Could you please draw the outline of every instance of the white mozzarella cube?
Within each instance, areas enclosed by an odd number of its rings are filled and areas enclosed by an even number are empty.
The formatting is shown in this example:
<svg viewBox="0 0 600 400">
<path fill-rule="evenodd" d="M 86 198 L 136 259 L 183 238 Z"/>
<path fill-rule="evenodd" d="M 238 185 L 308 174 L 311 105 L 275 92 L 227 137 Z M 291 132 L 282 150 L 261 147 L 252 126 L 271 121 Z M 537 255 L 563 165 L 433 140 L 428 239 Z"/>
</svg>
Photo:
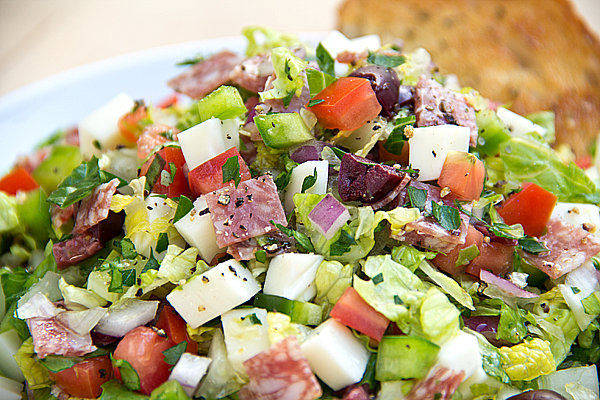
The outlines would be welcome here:
<svg viewBox="0 0 600 400">
<path fill-rule="evenodd" d="M 327 190 L 329 163 L 325 160 L 322 161 L 307 161 L 298 165 L 292 172 L 289 183 L 285 190 L 285 208 L 288 213 L 294 210 L 293 195 L 301 192 L 303 183 L 306 177 L 313 176 L 316 169 L 317 177 L 315 184 L 304 192 L 306 193 L 315 194 L 325 194 Z"/>
<path fill-rule="evenodd" d="M 338 54 L 346 51 L 351 52 L 362 52 L 366 50 L 375 50 L 381 48 L 381 41 L 379 35 L 373 34 L 352 39 L 348 39 L 344 34 L 336 30 L 331 30 L 321 42 L 322 46 L 327 50 L 334 60 L 336 59 Z M 346 74 L 348 70 L 348 65 L 335 61 L 335 70 L 336 76 L 342 76 Z"/>
<path fill-rule="evenodd" d="M 119 144 L 125 141 L 119 130 L 118 125 L 119 118 L 130 111 L 134 105 L 134 101 L 125 94 L 120 92 L 120 94 L 81 120 L 78 125 L 80 148 L 82 155 L 85 159 L 89 159 L 94 155 L 99 155 L 105 151 L 114 149 Z"/>
<path fill-rule="evenodd" d="M 360 381 L 364 374 L 370 356 L 370 352 L 366 348 L 347 327 L 333 319 L 329 319 L 312 331 L 301 345 L 302 352 L 306 358 L 312 371 L 332 389 L 336 391 Z"/>
<path fill-rule="evenodd" d="M 21 382 L 25 379 L 18 365 L 13 357 L 21 346 L 22 341 L 14 328 L 0 334 L 0 370 L 3 375 L 15 381 Z"/>
<path fill-rule="evenodd" d="M 186 352 L 182 354 L 173 369 L 168 379 L 169 380 L 175 380 L 179 382 L 184 390 L 190 398 L 192 398 L 198 387 L 202 378 L 205 374 L 212 360 L 209 358 L 191 354 Z"/>
<path fill-rule="evenodd" d="M 233 119 L 222 121 L 216 118 L 211 118 L 178 134 L 179 142 L 187 164 L 190 171 L 214 157 L 233 147 L 239 147 L 239 119 Z"/>
<path fill-rule="evenodd" d="M 23 384 L 8 378 L 0 376 L 0 399 L 5 400 L 22 400 L 21 392 L 23 391 Z"/>
<path fill-rule="evenodd" d="M 237 309 L 229 311 L 221 316 L 228 359 L 233 367 L 239 372 L 245 375 L 245 370 L 243 362 L 268 349 L 270 345 L 268 333 L 267 311 L 259 308 L 252 308 L 250 309 Z M 248 318 L 253 314 L 260 323 L 255 323 L 252 318 Z"/>
<path fill-rule="evenodd" d="M 198 249 L 200 254 L 205 261 L 209 262 L 218 254 L 223 251 L 217 244 L 215 230 L 210 215 L 206 201 L 205 196 L 200 196 L 194 202 L 194 208 L 187 214 L 178 221 L 174 223 L 176 229 L 186 242 Z"/>
<path fill-rule="evenodd" d="M 452 150 L 457 151 L 468 152 L 469 148 L 470 134 L 470 128 L 454 125 L 438 125 L 435 126 L 415 128 L 413 136 L 409 140 L 409 162 L 413 168 L 420 169 L 418 181 L 428 181 L 438 179 L 448 152 Z"/>
<path fill-rule="evenodd" d="M 591 204 L 583 204 L 558 202 L 553 210 L 551 218 L 559 218 L 570 224 L 587 230 L 596 236 L 600 236 L 600 209 L 598 206 Z"/>
<path fill-rule="evenodd" d="M 461 331 L 456 335 L 451 337 L 442 345 L 438 354 L 438 358 L 437 365 L 441 366 L 454 371 L 465 371 L 465 380 L 482 368 L 482 358 L 480 352 L 477 336 Z"/>
<path fill-rule="evenodd" d="M 252 298 L 260 290 L 260 286 L 256 281 L 250 271 L 234 260 L 228 260 L 201 274 L 193 277 L 185 284 L 173 290 L 166 298 L 192 328 L 196 328 Z"/>
<path fill-rule="evenodd" d="M 266 294 L 274 295 L 284 297 L 291 300 L 306 301 L 310 301 L 306 297 L 316 294 L 316 289 L 314 282 L 317 270 L 324 258 L 320 255 L 312 254 L 290 253 L 284 253 L 273 258 L 270 263 L 265 280 L 263 291 Z"/>
<path fill-rule="evenodd" d="M 497 111 L 497 115 L 501 121 L 505 123 L 513 136 L 518 136 L 526 134 L 532 132 L 537 132 L 543 135 L 547 132 L 547 129 L 541 126 L 534 123 L 528 119 L 507 109 L 503 107 L 498 107 Z"/>
</svg>

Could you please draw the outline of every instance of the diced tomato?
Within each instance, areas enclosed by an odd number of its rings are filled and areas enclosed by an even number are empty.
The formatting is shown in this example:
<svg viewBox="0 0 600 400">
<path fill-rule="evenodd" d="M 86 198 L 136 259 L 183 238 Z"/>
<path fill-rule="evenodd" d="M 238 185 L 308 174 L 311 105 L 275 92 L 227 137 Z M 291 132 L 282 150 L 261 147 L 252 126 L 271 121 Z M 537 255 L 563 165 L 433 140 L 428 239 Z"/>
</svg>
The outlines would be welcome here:
<svg viewBox="0 0 600 400">
<path fill-rule="evenodd" d="M 501 206 L 498 210 L 499 215 L 504 219 L 504 222 L 510 225 L 520 223 L 523 227 L 525 234 L 538 237 L 542 236 L 557 201 L 557 196 L 533 183 L 525 182 L 521 191 L 509 197 Z"/>
<path fill-rule="evenodd" d="M 59 387 L 70 395 L 75 397 L 86 398 L 97 398 L 102 392 L 101 385 L 112 379 L 112 366 L 108 355 L 85 360 L 77 364 L 72 367 L 56 373 L 49 372 L 50 377 Z"/>
<path fill-rule="evenodd" d="M 480 255 L 470 262 L 465 271 L 469 274 L 479 277 L 481 270 L 486 270 L 498 275 L 506 274 L 512 268 L 514 255 L 515 246 L 511 246 L 496 242 L 487 243 L 484 241 L 479 247 Z"/>
<path fill-rule="evenodd" d="M 330 316 L 339 322 L 360 332 L 380 342 L 390 322 L 390 320 L 376 310 L 371 306 L 358 294 L 354 288 L 349 287 L 335 305 L 330 314 Z"/>
<path fill-rule="evenodd" d="M 176 132 L 174 128 L 168 125 L 158 124 L 152 124 L 145 127 L 142 133 L 137 142 L 137 156 L 142 160 L 146 158 L 152 151 L 155 147 L 163 144 L 167 142 L 167 138 L 161 134 L 170 131 Z"/>
<path fill-rule="evenodd" d="M 581 158 L 575 160 L 575 164 L 581 168 L 586 169 L 590 168 L 593 164 L 593 159 L 591 155 L 586 155 Z"/>
<path fill-rule="evenodd" d="M 252 178 L 247 166 L 241 156 L 237 148 L 233 147 L 216 156 L 193 169 L 188 175 L 189 185 L 193 195 L 197 197 L 203 194 L 214 191 L 228 185 L 229 182 L 223 183 L 223 179 L 222 168 L 229 158 L 238 156 L 239 170 L 242 182 Z"/>
<path fill-rule="evenodd" d="M 459 276 L 465 273 L 467 265 L 456 265 L 457 260 L 461 250 L 465 249 L 475 244 L 479 248 L 481 248 L 483 241 L 483 234 L 477 230 L 474 226 L 470 225 L 465 239 L 465 243 L 456 247 L 451 251 L 446 254 L 440 253 L 431 261 L 437 268 L 446 272 L 454 276 Z"/>
<path fill-rule="evenodd" d="M 159 102 L 156 106 L 157 107 L 163 109 L 170 107 L 178 103 L 179 100 L 179 96 L 175 93 L 173 93 L 173 94 L 165 98 Z"/>
<path fill-rule="evenodd" d="M 191 193 L 184 171 L 185 158 L 181 149 L 176 147 L 165 147 L 157 153 L 164 159 L 166 163 L 163 170 L 170 174 L 171 174 L 171 163 L 173 163 L 175 167 L 175 174 L 171 183 L 168 186 L 162 185 L 160 177 L 155 184 L 152 191 L 159 194 L 165 194 L 170 198 L 178 197 L 184 195 L 190 197 Z"/>
<path fill-rule="evenodd" d="M 28 172 L 21 166 L 16 167 L 10 172 L 5 175 L 0 180 L 0 191 L 3 191 L 11 195 L 15 195 L 18 191 L 29 191 L 38 188 L 39 186 Z"/>
<path fill-rule="evenodd" d="M 313 100 L 324 100 L 324 101 L 309 108 L 316 116 L 322 126 L 329 129 L 354 130 L 360 127 L 370 120 L 378 116 L 382 108 L 377 99 L 376 95 L 371 86 L 370 81 L 364 78 L 350 77 L 342 77 L 337 80 L 328 86 L 315 96 Z"/>
<path fill-rule="evenodd" d="M 173 346 L 182 342 L 183 341 L 187 341 L 187 345 L 186 352 L 193 354 L 197 354 L 198 350 L 198 343 L 190 338 L 186 329 L 186 324 L 182 317 L 169 305 L 165 305 L 163 308 L 155 325 L 156 328 L 164 330 Z"/>
<path fill-rule="evenodd" d="M 483 162 L 474 155 L 466 152 L 454 151 L 449 151 L 444 162 L 438 181 L 439 187 L 448 187 L 452 193 L 469 200 L 478 200 L 483 189 L 485 176 L 485 168 Z"/>
<path fill-rule="evenodd" d="M 148 123 L 143 121 L 148 117 L 147 109 L 145 105 L 136 103 L 132 111 L 124 115 L 119 119 L 118 126 L 121 133 L 125 138 L 132 143 L 135 143 L 141 134 L 143 129 Z"/>
<path fill-rule="evenodd" d="M 167 380 L 170 374 L 171 365 L 167 364 L 164 360 L 164 351 L 172 347 L 172 341 L 165 337 L 160 336 L 154 329 L 144 326 L 140 326 L 127 333 L 119 343 L 113 354 L 113 359 L 121 359 L 127 361 L 136 371 L 140 380 L 140 392 L 147 395 Z M 117 379 L 121 380 L 121 375 L 118 368 L 114 368 L 113 370 Z"/>
</svg>

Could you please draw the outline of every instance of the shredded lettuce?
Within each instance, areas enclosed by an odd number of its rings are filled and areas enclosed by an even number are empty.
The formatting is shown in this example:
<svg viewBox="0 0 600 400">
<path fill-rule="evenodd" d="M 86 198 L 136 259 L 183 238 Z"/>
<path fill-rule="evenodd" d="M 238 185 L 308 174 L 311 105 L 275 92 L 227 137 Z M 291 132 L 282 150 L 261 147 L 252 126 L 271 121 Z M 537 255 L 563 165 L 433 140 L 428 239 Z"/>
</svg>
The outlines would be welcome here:
<svg viewBox="0 0 600 400">
<path fill-rule="evenodd" d="M 192 276 L 192 270 L 196 265 L 196 261 L 198 254 L 198 249 L 191 247 L 185 250 L 182 249 L 175 245 L 169 245 L 165 256 L 161 263 L 158 273 L 158 278 L 163 278 L 167 279 L 172 283 L 177 283 Z"/>
<path fill-rule="evenodd" d="M 269 341 L 271 345 L 279 342 L 290 336 L 295 336 L 298 342 L 301 343 L 312 329 L 300 324 L 294 323 L 291 322 L 291 317 L 285 314 L 274 312 L 267 312 L 268 333 Z"/>
<path fill-rule="evenodd" d="M 306 70 L 308 63 L 295 55 L 294 53 L 285 47 L 277 47 L 271 51 L 271 57 L 275 73 L 277 77 L 272 83 L 274 87 L 268 91 L 260 92 L 259 94 L 262 101 L 269 99 L 284 99 L 284 103 L 287 107 L 292 96 L 300 97 L 304 84 L 305 78 L 305 74 L 300 74 Z"/>
<path fill-rule="evenodd" d="M 328 315 L 334 305 L 344 293 L 346 289 L 352 285 L 353 265 L 349 264 L 344 265 L 337 261 L 323 261 L 318 268 L 315 277 L 315 282 L 317 293 L 314 302 L 324 308 L 324 318 Z"/>
<path fill-rule="evenodd" d="M 14 356 L 16 362 L 26 379 L 30 389 L 40 389 L 46 387 L 50 387 L 53 383 L 49 377 L 48 371 L 36 358 L 34 349 L 33 340 L 31 337 L 24 341 Z"/>
<path fill-rule="evenodd" d="M 0 234 L 11 232 L 15 230 L 19 229 L 19 221 L 17 211 L 17 205 L 15 197 L 9 195 L 2 191 L 0 191 Z"/>
<path fill-rule="evenodd" d="M 529 341 L 525 341 L 517 345 L 510 347 L 502 347 L 499 350 L 503 357 L 503 367 L 511 380 L 520 381 L 530 381 L 542 375 L 546 375 L 556 370 L 556 364 L 550 346 L 550 342 L 537 338 L 535 338 Z"/>
<path fill-rule="evenodd" d="M 242 29 L 242 33 L 248 40 L 248 45 L 246 51 L 246 56 L 251 57 L 260 54 L 265 53 L 269 50 L 274 48 L 283 46 L 287 47 L 294 46 L 301 44 L 299 38 L 293 34 L 283 33 L 269 27 L 263 26 L 249 26 Z"/>
<path fill-rule="evenodd" d="M 451 296 L 459 303 L 463 306 L 471 310 L 475 310 L 472 298 L 467 291 L 460 286 L 455 280 L 440 272 L 431 266 L 428 262 L 423 260 L 419 265 L 419 269 L 425 273 L 432 281 L 442 288 L 445 292 Z M 391 254 L 395 254 L 393 250 Z"/>
<path fill-rule="evenodd" d="M 168 380 L 153 390 L 150 396 L 150 400 L 189 400 L 189 397 L 181 385 L 177 380 Z"/>
<path fill-rule="evenodd" d="M 420 320 L 423 331 L 430 340 L 439 345 L 443 344 L 447 339 L 455 334 L 459 329 L 459 320 L 460 312 L 448 299 L 445 294 L 435 287 L 431 287 L 427 292 L 421 305 L 420 312 Z"/>
<path fill-rule="evenodd" d="M 59 288 L 62 294 L 66 306 L 70 309 L 76 310 L 89 309 L 96 307 L 104 307 L 108 301 L 92 291 L 68 284 L 62 277 L 59 282 Z"/>
</svg>

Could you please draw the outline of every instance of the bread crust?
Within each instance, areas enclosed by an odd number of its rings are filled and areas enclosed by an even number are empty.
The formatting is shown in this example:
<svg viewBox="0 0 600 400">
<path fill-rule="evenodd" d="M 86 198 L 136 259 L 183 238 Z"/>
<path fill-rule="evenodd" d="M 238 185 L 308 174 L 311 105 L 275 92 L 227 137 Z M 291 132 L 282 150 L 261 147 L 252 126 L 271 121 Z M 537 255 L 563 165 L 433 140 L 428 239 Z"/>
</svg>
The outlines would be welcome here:
<svg viewBox="0 0 600 400">
<path fill-rule="evenodd" d="M 570 144 L 578 158 L 588 153 L 600 130 L 600 42 L 579 17 L 568 0 L 346 0 L 339 9 L 338 28 L 350 38 L 375 33 L 380 34 L 384 43 L 402 40 L 406 52 L 422 47 L 428 50 L 442 73 L 456 74 L 463 86 L 470 86 L 478 90 L 483 96 L 506 105 L 517 113 L 524 114 L 550 109 L 556 113 L 556 134 L 558 142 Z"/>
</svg>

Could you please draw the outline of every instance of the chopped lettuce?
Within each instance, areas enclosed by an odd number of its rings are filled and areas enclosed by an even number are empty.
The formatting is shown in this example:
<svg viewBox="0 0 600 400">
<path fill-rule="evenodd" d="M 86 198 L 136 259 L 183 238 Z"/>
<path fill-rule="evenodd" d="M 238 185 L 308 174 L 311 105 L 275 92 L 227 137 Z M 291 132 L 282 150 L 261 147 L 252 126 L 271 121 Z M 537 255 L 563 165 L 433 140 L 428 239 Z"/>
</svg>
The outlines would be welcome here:
<svg viewBox="0 0 600 400">
<path fill-rule="evenodd" d="M 59 282 L 59 288 L 64 299 L 65 305 L 70 309 L 76 310 L 89 309 L 96 307 L 102 307 L 107 304 L 107 300 L 98 295 L 92 291 L 68 284 L 62 277 Z"/>
<path fill-rule="evenodd" d="M 585 387 L 581 383 L 577 382 L 572 382 L 565 385 L 565 390 L 572 396 L 574 400 L 597 400 L 598 398 L 597 393 L 590 389 Z"/>
<path fill-rule="evenodd" d="M 526 323 L 531 323 L 536 321 L 531 317 L 529 317 L 526 311 L 519 308 L 513 308 L 509 306 L 504 302 L 502 302 L 500 318 L 498 325 L 498 331 L 496 335 L 498 339 L 503 339 L 511 343 L 518 343 L 527 336 L 528 331 Z"/>
<path fill-rule="evenodd" d="M 283 99 L 286 108 L 293 96 L 299 97 L 304 86 L 305 74 L 300 74 L 305 71 L 308 63 L 295 55 L 294 53 L 285 47 L 277 47 L 271 51 L 271 57 L 275 73 L 277 77 L 272 83 L 274 87 L 268 91 L 260 92 L 259 94 L 262 101 L 269 99 Z"/>
<path fill-rule="evenodd" d="M 334 305 L 344 293 L 346 289 L 352 285 L 352 278 L 354 269 L 352 264 L 348 264 L 344 265 L 337 261 L 323 261 L 318 268 L 315 277 L 315 282 L 317 293 L 314 302 L 319 305 L 323 306 L 324 310 L 324 318 L 328 315 Z"/>
<path fill-rule="evenodd" d="M 251 57 L 260 54 L 265 53 L 269 50 L 274 48 L 283 46 L 287 47 L 294 46 L 301 44 L 299 38 L 293 34 L 283 33 L 269 27 L 263 26 L 249 26 L 242 29 L 242 33 L 248 40 L 248 45 L 246 51 L 246 56 Z"/>
<path fill-rule="evenodd" d="M 440 272 L 431 266 L 428 262 L 423 260 L 419 265 L 419 269 L 423 272 L 435 283 L 442 288 L 445 292 L 451 296 L 459 303 L 463 306 L 471 310 L 475 310 L 472 298 L 467 291 L 460 286 L 455 280 Z M 394 254 L 395 247 L 391 254 Z M 408 246 L 402 246 L 408 248 Z"/>
<path fill-rule="evenodd" d="M 46 387 L 50 387 L 53 383 L 49 377 L 48 370 L 39 362 L 35 356 L 33 341 L 31 337 L 24 341 L 14 356 L 14 359 L 24 375 L 30 389 L 38 389 Z"/>
<path fill-rule="evenodd" d="M 511 380 L 520 381 L 530 381 L 542 375 L 546 375 L 556 370 L 556 364 L 551 350 L 549 342 L 538 338 L 535 338 L 529 341 L 525 341 L 517 345 L 510 347 L 502 347 L 499 350 L 503 357 L 503 367 Z"/>
<path fill-rule="evenodd" d="M 198 249 L 191 247 L 185 250 L 182 249 L 175 245 L 169 245 L 165 256 L 161 263 L 158 273 L 158 278 L 164 278 L 173 283 L 177 283 L 192 276 L 192 270 L 196 265 L 196 261 L 198 254 Z"/>
<path fill-rule="evenodd" d="M 361 297 L 374 308 L 394 322 L 407 321 L 418 313 L 418 308 L 421 304 L 426 294 L 427 290 L 422 281 L 406 267 L 392 260 L 390 255 L 368 257 L 363 267 L 363 272 L 371 279 L 367 281 L 362 280 L 356 275 L 354 279 L 354 287 Z"/>
<path fill-rule="evenodd" d="M 168 380 L 153 390 L 150 396 L 150 400 L 188 400 L 189 398 L 185 391 L 181 385 L 177 380 Z"/>
<path fill-rule="evenodd" d="M 430 340 L 439 345 L 443 344 L 447 339 L 455 334 L 459 329 L 460 312 L 448 299 L 445 294 L 440 291 L 435 287 L 431 287 L 427 292 L 421 305 L 420 312 L 420 320 L 423 331 Z"/>
<path fill-rule="evenodd" d="M 279 342 L 290 336 L 295 336 L 299 343 L 303 342 L 312 329 L 300 324 L 291 322 L 291 317 L 285 314 L 274 312 L 267 312 L 268 333 L 269 341 L 271 345 Z"/>
<path fill-rule="evenodd" d="M 0 234 L 9 233 L 18 229 L 20 225 L 17 212 L 17 203 L 15 197 L 9 195 L 2 191 L 0 191 Z"/>
</svg>

